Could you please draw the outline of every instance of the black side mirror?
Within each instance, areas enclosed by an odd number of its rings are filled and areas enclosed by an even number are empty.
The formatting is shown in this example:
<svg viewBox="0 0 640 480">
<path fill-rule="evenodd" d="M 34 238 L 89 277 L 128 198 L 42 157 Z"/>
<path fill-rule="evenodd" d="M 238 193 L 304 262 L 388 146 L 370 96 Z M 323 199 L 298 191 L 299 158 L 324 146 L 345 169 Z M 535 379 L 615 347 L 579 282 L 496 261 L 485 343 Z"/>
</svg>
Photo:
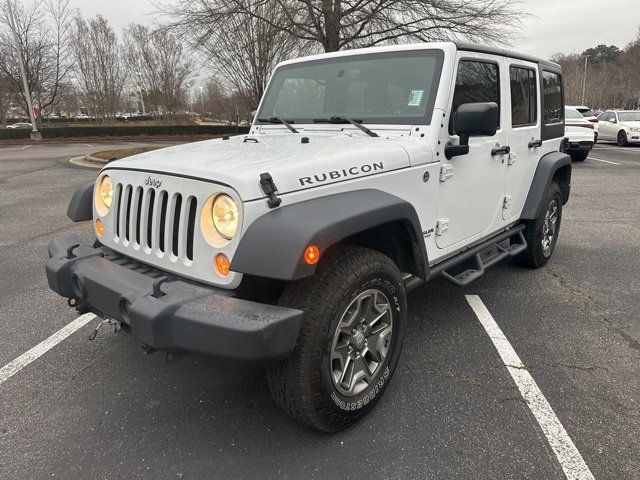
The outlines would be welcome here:
<svg viewBox="0 0 640 480">
<path fill-rule="evenodd" d="M 469 103 L 460 105 L 455 116 L 455 130 L 460 138 L 460 145 L 447 145 L 445 149 L 445 155 L 447 159 L 453 158 L 454 156 L 465 155 L 469 153 L 469 147 L 468 142 L 470 136 L 493 136 L 497 133 L 499 114 L 499 106 L 494 102 L 488 102 L 484 103 Z"/>
</svg>

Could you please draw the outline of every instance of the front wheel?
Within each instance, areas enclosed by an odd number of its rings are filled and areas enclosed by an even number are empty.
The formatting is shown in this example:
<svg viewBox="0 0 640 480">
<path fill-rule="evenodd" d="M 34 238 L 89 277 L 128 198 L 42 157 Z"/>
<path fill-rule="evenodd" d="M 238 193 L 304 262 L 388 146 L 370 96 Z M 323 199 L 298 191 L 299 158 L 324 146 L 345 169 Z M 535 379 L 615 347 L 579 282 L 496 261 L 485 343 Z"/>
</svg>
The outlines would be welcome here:
<svg viewBox="0 0 640 480">
<path fill-rule="evenodd" d="M 617 138 L 617 142 L 618 146 L 624 147 L 628 146 L 628 139 L 625 131 L 620 131 L 618 134 Z"/>
<path fill-rule="evenodd" d="M 359 247 L 346 247 L 336 251 L 324 260 L 313 277 L 288 285 L 279 304 L 304 310 L 304 319 L 296 346 L 290 357 L 267 366 L 267 380 L 272 394 L 279 406 L 295 419 L 308 426 L 326 432 L 335 432 L 350 426 L 372 409 L 385 391 L 396 367 L 403 343 L 406 320 L 406 294 L 402 277 L 393 261 L 379 252 Z"/>
<path fill-rule="evenodd" d="M 560 229 L 562 214 L 562 195 L 558 184 L 554 181 L 550 185 L 546 193 L 542 209 L 537 218 L 526 222 L 525 237 L 527 241 L 527 249 L 515 258 L 516 262 L 522 266 L 529 268 L 538 268 L 546 265 L 553 253 L 556 245 Z"/>
</svg>

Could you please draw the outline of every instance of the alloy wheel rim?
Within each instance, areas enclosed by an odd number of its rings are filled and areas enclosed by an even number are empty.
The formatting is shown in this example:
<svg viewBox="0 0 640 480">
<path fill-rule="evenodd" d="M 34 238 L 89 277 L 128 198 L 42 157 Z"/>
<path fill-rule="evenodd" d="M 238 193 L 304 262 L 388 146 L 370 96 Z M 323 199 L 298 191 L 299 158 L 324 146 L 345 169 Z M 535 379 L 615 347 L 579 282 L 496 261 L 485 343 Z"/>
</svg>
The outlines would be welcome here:
<svg viewBox="0 0 640 480">
<path fill-rule="evenodd" d="M 546 212 L 543 226 L 542 245 L 543 252 L 545 256 L 550 256 L 552 246 L 556 235 L 558 216 L 559 210 L 557 201 L 553 200 L 549 205 L 547 212 Z"/>
<path fill-rule="evenodd" d="M 331 348 L 330 360 L 332 381 L 336 389 L 344 396 L 353 396 L 358 394 L 374 383 L 389 352 L 393 330 L 393 318 L 391 305 L 385 294 L 376 289 L 370 289 L 361 293 L 351 301 L 343 313 L 335 331 Z"/>
</svg>

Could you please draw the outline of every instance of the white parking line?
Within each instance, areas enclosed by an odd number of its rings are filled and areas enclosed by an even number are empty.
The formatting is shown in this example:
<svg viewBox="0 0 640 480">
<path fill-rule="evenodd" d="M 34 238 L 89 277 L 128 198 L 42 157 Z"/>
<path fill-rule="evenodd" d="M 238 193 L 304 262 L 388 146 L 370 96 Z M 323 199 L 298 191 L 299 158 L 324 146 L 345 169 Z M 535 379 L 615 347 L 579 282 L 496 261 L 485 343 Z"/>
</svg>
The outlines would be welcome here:
<svg viewBox="0 0 640 480">
<path fill-rule="evenodd" d="M 532 377 L 480 298 L 475 295 L 466 295 L 466 299 L 490 338 L 526 402 L 541 428 L 557 458 L 567 478 L 571 480 L 592 480 L 594 477 L 584 460 Z"/>
<path fill-rule="evenodd" d="M 595 158 L 591 156 L 589 156 L 588 159 L 597 161 L 609 164 L 617 165 L 621 165 L 622 164 L 606 160 Z"/>
<path fill-rule="evenodd" d="M 24 145 L 26 146 L 17 147 L 5 148 L 0 149 L 4 151 L 19 150 L 24 150 L 31 147 L 31 145 Z"/>
<path fill-rule="evenodd" d="M 623 151 L 627 153 L 636 154 L 640 154 L 640 150 L 629 147 L 621 147 L 610 145 L 612 146 L 598 144 L 598 145 L 594 146 L 594 149 L 599 150 L 610 150 Z"/>
<path fill-rule="evenodd" d="M 84 326 L 95 318 L 95 315 L 91 313 L 86 313 L 73 321 L 31 349 L 21 355 L 0 369 L 0 385 L 12 376 L 37 359 L 59 343 Z"/>
</svg>

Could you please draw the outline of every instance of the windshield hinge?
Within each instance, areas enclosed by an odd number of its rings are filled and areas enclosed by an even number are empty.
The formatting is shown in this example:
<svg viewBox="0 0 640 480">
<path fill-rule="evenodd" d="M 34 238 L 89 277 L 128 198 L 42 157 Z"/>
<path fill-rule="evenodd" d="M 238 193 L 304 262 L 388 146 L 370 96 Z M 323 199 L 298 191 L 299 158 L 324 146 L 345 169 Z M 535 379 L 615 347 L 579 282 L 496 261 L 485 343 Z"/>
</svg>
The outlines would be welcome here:
<svg viewBox="0 0 640 480">
<path fill-rule="evenodd" d="M 267 202 L 269 208 L 276 208 L 281 204 L 282 200 L 276 196 L 277 188 L 274 183 L 272 177 L 269 173 L 261 173 L 260 176 L 260 185 L 263 191 L 269 198 Z"/>
</svg>

